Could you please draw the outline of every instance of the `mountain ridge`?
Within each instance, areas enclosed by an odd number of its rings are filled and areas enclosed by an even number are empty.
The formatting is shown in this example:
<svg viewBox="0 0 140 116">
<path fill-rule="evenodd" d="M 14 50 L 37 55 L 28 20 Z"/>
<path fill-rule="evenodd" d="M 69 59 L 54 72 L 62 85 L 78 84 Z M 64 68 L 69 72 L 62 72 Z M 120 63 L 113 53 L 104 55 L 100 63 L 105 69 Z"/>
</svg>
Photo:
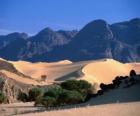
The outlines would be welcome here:
<svg viewBox="0 0 140 116">
<path fill-rule="evenodd" d="M 38 33 L 35 35 L 30 37 L 24 36 L 22 34 L 15 39 L 15 38 L 11 36 L 9 40 L 9 36 L 0 36 L 0 57 L 10 60 L 25 60 L 34 62 L 39 61 L 49 61 L 47 62 L 57 61 L 61 60 L 68 59 L 72 61 L 78 61 L 95 59 L 106 58 L 111 58 L 124 62 L 129 62 L 140 61 L 140 18 L 135 18 L 128 21 L 120 22 L 112 24 L 108 24 L 105 20 L 100 19 L 96 20 L 90 22 L 86 25 L 79 31 L 71 30 L 73 31 L 65 31 L 63 30 L 55 31 L 48 27 L 42 30 Z M 7 40 L 9 44 L 4 44 L 7 42 L 3 42 Z"/>
</svg>

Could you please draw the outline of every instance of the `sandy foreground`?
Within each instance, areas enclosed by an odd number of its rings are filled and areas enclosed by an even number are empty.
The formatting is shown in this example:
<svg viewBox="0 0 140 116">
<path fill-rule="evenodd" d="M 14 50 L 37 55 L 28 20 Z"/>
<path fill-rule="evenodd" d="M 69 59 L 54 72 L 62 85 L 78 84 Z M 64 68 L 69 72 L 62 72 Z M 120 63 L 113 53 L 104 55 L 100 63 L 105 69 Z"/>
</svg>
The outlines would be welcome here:
<svg viewBox="0 0 140 116">
<path fill-rule="evenodd" d="M 46 111 L 44 107 L 34 107 L 34 103 L 29 102 L 25 103 L 19 102 L 21 103 L 2 104 L 0 107 L 0 116 L 10 116 L 15 114 L 23 116 L 66 116 L 109 116 L 140 116 L 140 109 L 139 111 L 140 105 L 140 94 L 139 90 L 140 86 L 140 78 L 136 85 L 133 86 L 128 88 L 124 88 L 124 84 L 123 84 L 117 89 L 111 90 L 107 92 L 106 91 L 103 95 L 91 98 L 90 100 L 84 103 L 75 105 L 62 107 L 57 109 Z"/>
<path fill-rule="evenodd" d="M 6 106 L 5 107 L 7 108 L 0 108 L 0 116 L 7 116 L 16 115 L 16 113 L 19 116 L 140 116 L 140 109 L 139 111 L 140 106 L 140 102 L 131 102 L 127 103 L 118 103 L 108 104 L 92 106 L 78 107 L 67 109 L 50 111 L 46 111 L 36 112 L 41 110 L 40 109 L 38 106 L 38 108 L 33 106 L 33 103 L 17 103 Z M 20 112 L 24 113 L 26 114 L 18 114 Z M 7 111 L 4 110 L 8 110 L 8 113 L 3 113 Z"/>
<path fill-rule="evenodd" d="M 39 113 L 33 113 L 25 115 L 20 115 L 23 116 L 140 116 L 140 109 L 139 111 L 140 106 L 140 102 L 132 102 L 134 103 L 130 103 L 112 104 L 103 105 L 93 106 L 87 106 L 83 108 L 77 108 L 67 109 L 55 111 L 51 111 Z"/>
</svg>

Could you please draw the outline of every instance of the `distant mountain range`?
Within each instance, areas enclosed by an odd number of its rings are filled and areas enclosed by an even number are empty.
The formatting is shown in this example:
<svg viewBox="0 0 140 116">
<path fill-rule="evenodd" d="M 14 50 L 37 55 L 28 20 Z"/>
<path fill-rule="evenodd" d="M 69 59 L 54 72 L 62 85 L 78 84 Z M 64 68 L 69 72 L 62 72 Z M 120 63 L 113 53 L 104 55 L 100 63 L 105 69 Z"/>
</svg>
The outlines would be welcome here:
<svg viewBox="0 0 140 116">
<path fill-rule="evenodd" d="M 90 60 L 104 58 L 111 58 L 124 62 L 140 61 L 140 18 L 134 18 L 136 19 L 132 19 L 129 21 L 121 22 L 109 25 L 106 21 L 102 20 L 95 20 L 89 23 L 85 26 L 79 31 L 74 30 L 70 31 L 58 30 L 60 31 L 54 31 L 50 28 L 46 28 L 41 31 L 37 34 L 31 37 L 30 37 L 25 33 L 15 33 L 9 34 L 5 36 L 1 35 L 0 38 L 0 57 L 4 58 L 8 60 L 25 60 L 34 62 L 39 61 L 49 61 L 47 62 L 62 60 L 67 59 L 73 61 Z"/>
</svg>

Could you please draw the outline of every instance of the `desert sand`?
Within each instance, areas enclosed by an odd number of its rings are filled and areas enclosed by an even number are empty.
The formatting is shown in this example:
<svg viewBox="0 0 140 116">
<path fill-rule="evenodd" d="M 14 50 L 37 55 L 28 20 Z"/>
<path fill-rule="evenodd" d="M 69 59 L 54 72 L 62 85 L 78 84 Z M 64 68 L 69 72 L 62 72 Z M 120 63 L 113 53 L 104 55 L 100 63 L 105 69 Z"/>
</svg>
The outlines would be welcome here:
<svg viewBox="0 0 140 116">
<path fill-rule="evenodd" d="M 112 59 L 103 59 L 99 60 L 86 61 L 76 62 L 72 62 L 68 60 L 61 61 L 57 62 L 50 63 L 44 62 L 40 62 L 34 63 L 23 61 L 5 61 L 9 63 L 12 63 L 17 70 L 26 75 L 31 77 L 30 79 L 24 78 L 20 76 L 4 70 L 2 72 L 6 74 L 7 76 L 23 83 L 38 85 L 36 84 L 46 85 L 54 83 L 54 82 L 63 81 L 67 79 L 83 79 L 88 81 L 91 83 L 98 83 L 96 84 L 105 83 L 111 83 L 112 80 L 117 76 L 124 76 L 129 75 L 130 70 L 134 69 L 138 73 L 140 73 L 140 63 L 128 63 L 124 64 Z M 40 82 L 41 78 L 42 75 L 46 75 L 47 77 L 46 81 L 44 82 Z M 5 60 L 3 59 L 2 59 L 0 60 Z"/>
<path fill-rule="evenodd" d="M 67 79 L 84 79 L 92 83 L 97 83 L 99 84 L 103 82 L 104 83 L 111 83 L 112 80 L 117 76 L 124 76 L 129 75 L 130 70 L 134 69 L 135 71 L 136 69 L 137 73 L 140 73 L 140 63 L 128 63 L 124 64 L 112 59 L 102 59 L 100 60 L 90 61 L 72 62 L 67 60 L 53 63 L 40 62 L 36 63 L 32 63 L 23 61 L 19 61 L 15 62 L 10 61 L 17 69 L 18 70 L 24 74 L 25 74 L 31 77 L 36 80 L 39 80 L 41 77 L 41 75 L 47 75 L 47 77 L 46 84 L 50 84 L 56 81 L 63 81 Z"/>
<path fill-rule="evenodd" d="M 25 114 L 20 116 L 80 116 L 78 115 L 83 116 L 139 116 L 140 112 L 139 108 L 140 106 L 140 102 L 135 102 L 133 103 L 123 103 L 102 105 L 94 106 L 88 106 L 81 108 L 66 109 L 62 110 L 45 112 L 39 113 Z"/>
<path fill-rule="evenodd" d="M 102 83 L 111 83 L 113 79 L 117 76 L 124 76 L 129 75 L 130 70 L 134 69 L 139 75 L 140 73 L 140 63 L 121 63 L 112 59 L 103 59 L 99 60 L 85 61 L 77 62 L 73 62 L 66 60 L 52 63 L 42 62 L 32 63 L 24 61 L 7 61 L 8 63 L 12 63 L 16 69 L 22 73 L 31 77 L 32 78 L 26 78 L 21 76 L 5 70 L 1 70 L 1 72 L 7 75 L 7 77 L 11 78 L 17 81 L 28 84 L 39 85 L 46 85 L 51 84 L 55 82 L 62 81 L 69 79 L 83 79 L 88 81 L 94 84 L 95 83 L 99 84 Z M 101 96 L 94 98 L 93 98 L 87 102 L 79 105 L 79 104 L 67 109 L 42 112 L 40 113 L 34 113 L 37 111 L 44 111 L 44 109 L 39 107 L 35 107 L 34 108 L 33 103 L 17 103 L 2 105 L 0 107 L 1 111 L 1 115 L 10 114 L 21 112 L 25 113 L 30 112 L 33 112 L 29 114 L 25 114 L 23 115 L 31 116 L 35 115 L 36 116 L 47 116 L 45 115 L 54 116 L 59 116 L 63 115 L 72 116 L 76 116 L 80 114 L 82 116 L 92 116 L 93 114 L 96 116 L 139 116 L 140 112 L 139 108 L 140 106 L 140 96 L 139 92 L 140 84 L 125 89 L 123 86 L 121 88 L 113 90 Z M 45 82 L 40 82 L 41 75 L 47 75 L 47 78 Z M 80 107 L 78 108 L 73 108 L 75 107 Z M 128 102 L 129 103 L 124 103 L 124 102 Z"/>
</svg>

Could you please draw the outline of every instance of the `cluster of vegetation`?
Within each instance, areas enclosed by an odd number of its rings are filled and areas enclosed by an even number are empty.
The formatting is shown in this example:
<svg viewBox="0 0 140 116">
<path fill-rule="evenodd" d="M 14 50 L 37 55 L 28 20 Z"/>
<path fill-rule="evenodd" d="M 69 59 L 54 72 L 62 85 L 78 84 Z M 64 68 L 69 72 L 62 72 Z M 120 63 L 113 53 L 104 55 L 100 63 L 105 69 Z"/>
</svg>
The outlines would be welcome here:
<svg viewBox="0 0 140 116">
<path fill-rule="evenodd" d="M 119 87 L 122 82 L 126 82 L 126 80 L 128 84 L 130 83 L 134 83 L 135 81 L 135 76 L 137 76 L 134 70 L 131 70 L 130 72 L 130 76 L 124 76 L 126 77 L 121 76 L 117 76 L 112 82 L 111 84 L 107 84 L 101 83 L 100 86 L 100 90 L 95 93 L 92 92 L 95 87 L 93 89 L 93 86 L 91 84 L 84 80 L 67 80 L 59 84 L 55 84 L 50 86 L 46 88 L 41 88 L 37 87 L 30 90 L 27 94 L 25 93 L 23 93 L 19 94 L 19 99 L 24 102 L 31 101 L 35 101 L 35 106 L 42 105 L 47 108 L 49 107 L 53 107 L 65 105 L 75 104 L 84 102 L 88 100 L 92 97 L 95 97 L 101 95 L 105 92 L 111 90 L 109 89 L 114 89 Z"/>
<path fill-rule="evenodd" d="M 63 82 L 59 85 L 52 85 L 47 88 L 34 88 L 30 90 L 28 94 L 24 93 L 19 94 L 19 100 L 23 101 L 24 102 L 31 101 L 35 101 L 35 106 L 40 105 L 42 105 L 46 107 L 46 108 L 51 107 L 64 105 L 75 104 L 80 103 L 85 101 L 87 96 L 88 96 L 88 92 L 89 94 L 91 89 L 91 84 L 84 80 L 68 80 Z"/>
<path fill-rule="evenodd" d="M 120 85 L 124 80 L 124 82 L 126 86 L 124 87 L 129 87 L 135 84 L 137 81 L 136 80 L 138 79 L 136 79 L 138 75 L 136 74 L 135 70 L 131 70 L 130 73 L 130 75 L 128 76 L 118 76 L 113 80 L 111 84 L 107 84 L 101 83 L 100 86 L 101 90 L 99 90 L 97 94 L 101 95 L 105 92 L 111 89 L 114 89 L 120 87 Z"/>
<path fill-rule="evenodd" d="M 5 103 L 7 102 L 7 98 L 3 92 L 1 90 L 0 93 L 0 104 Z"/>
</svg>

